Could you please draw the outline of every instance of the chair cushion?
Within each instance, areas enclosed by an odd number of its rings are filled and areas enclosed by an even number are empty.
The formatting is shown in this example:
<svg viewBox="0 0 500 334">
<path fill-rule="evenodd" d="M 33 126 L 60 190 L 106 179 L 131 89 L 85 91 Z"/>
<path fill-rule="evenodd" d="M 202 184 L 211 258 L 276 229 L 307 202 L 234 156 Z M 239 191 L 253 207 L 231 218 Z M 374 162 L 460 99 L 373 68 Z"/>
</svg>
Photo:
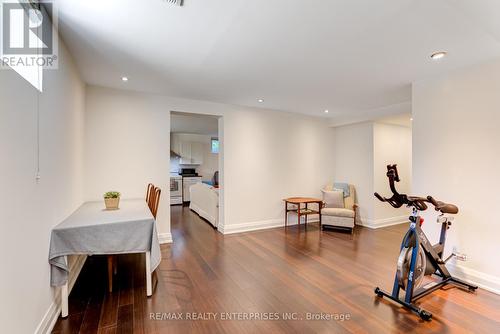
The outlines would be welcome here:
<svg viewBox="0 0 500 334">
<path fill-rule="evenodd" d="M 344 208 L 344 195 L 343 191 L 332 191 L 322 190 L 323 194 L 323 200 L 325 203 L 327 208 Z"/>
<path fill-rule="evenodd" d="M 354 211 L 349 209 L 341 208 L 323 208 L 321 212 L 322 215 L 333 216 L 343 217 L 350 218 L 354 218 Z"/>
</svg>

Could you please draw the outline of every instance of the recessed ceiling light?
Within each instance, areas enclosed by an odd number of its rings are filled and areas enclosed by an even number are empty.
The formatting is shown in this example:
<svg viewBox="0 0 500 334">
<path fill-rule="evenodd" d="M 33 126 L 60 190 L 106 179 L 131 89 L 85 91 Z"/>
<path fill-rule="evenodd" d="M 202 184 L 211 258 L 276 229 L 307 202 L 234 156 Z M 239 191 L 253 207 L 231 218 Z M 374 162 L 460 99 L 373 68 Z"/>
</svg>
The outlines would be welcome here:
<svg viewBox="0 0 500 334">
<path fill-rule="evenodd" d="M 323 112 L 328 113 L 329 113 L 329 110 L 326 110 Z"/>
<path fill-rule="evenodd" d="M 121 79 L 122 81 L 127 82 L 128 81 L 128 77 L 123 76 Z"/>
<path fill-rule="evenodd" d="M 258 99 L 259 104 L 260 103 L 263 103 L 264 101 L 264 99 Z"/>
<path fill-rule="evenodd" d="M 410 121 L 413 121 L 415 119 L 411 118 L 410 117 Z"/>
<path fill-rule="evenodd" d="M 436 52 L 431 55 L 431 57 L 433 60 L 437 60 L 442 58 L 446 56 L 447 54 L 447 52 L 443 51 L 439 51 L 441 52 Z"/>
</svg>

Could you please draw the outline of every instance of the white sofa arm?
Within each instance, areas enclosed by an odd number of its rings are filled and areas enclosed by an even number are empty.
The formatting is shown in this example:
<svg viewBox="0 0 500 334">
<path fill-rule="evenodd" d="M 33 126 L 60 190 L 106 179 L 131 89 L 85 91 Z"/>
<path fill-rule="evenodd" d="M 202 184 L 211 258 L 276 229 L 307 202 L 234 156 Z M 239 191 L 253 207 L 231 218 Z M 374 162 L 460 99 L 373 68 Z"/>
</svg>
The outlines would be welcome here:
<svg viewBox="0 0 500 334">
<path fill-rule="evenodd" d="M 191 202 L 190 203 L 190 208 L 204 218 L 217 227 L 219 218 L 219 212 L 218 208 L 219 204 L 219 199 L 218 192 L 214 190 L 211 186 L 202 183 L 198 183 L 191 186 L 189 190 Z"/>
</svg>

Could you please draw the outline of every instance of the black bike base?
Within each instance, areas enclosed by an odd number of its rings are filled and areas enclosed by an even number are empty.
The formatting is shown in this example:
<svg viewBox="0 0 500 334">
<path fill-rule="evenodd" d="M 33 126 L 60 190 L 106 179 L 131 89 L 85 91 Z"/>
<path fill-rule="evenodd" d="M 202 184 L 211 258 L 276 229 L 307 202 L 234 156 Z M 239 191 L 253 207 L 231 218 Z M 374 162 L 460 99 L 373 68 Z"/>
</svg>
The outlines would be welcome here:
<svg viewBox="0 0 500 334">
<path fill-rule="evenodd" d="M 431 287 L 427 289 L 423 289 L 414 295 L 412 300 L 416 300 L 444 286 L 448 284 L 453 284 L 462 289 L 466 289 L 470 292 L 473 292 L 479 287 L 453 277 L 449 277 L 439 282 L 437 282 Z M 381 298 L 386 297 L 395 302 L 403 306 L 417 314 L 424 320 L 431 320 L 433 314 L 419 307 L 412 303 L 408 303 L 377 287 L 376 287 L 374 291 L 377 296 Z"/>
<path fill-rule="evenodd" d="M 381 298 L 385 296 L 393 301 L 398 303 L 403 306 L 409 309 L 417 314 L 424 320 L 429 320 L 433 317 L 431 313 L 420 308 L 414 304 L 408 303 L 404 301 L 394 297 L 390 294 L 382 290 L 378 287 L 376 287 L 374 292 L 378 295 L 377 296 Z"/>
</svg>

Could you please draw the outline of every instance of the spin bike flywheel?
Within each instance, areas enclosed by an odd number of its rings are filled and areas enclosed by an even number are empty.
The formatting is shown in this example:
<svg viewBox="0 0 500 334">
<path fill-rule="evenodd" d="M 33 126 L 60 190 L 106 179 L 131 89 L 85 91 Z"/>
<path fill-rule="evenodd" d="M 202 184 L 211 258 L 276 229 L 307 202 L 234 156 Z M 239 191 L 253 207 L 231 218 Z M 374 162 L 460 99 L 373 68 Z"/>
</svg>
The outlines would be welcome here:
<svg viewBox="0 0 500 334">
<path fill-rule="evenodd" d="M 404 247 L 401 251 L 398 259 L 397 266 L 397 276 L 399 283 L 400 287 L 404 290 L 406 289 L 408 282 L 408 277 L 410 269 L 411 258 L 413 249 L 413 247 Z M 427 262 L 426 256 L 424 251 L 422 247 L 419 247 L 419 249 L 417 257 L 417 261 L 414 272 L 414 288 L 418 288 L 420 286 L 425 275 Z"/>
</svg>

